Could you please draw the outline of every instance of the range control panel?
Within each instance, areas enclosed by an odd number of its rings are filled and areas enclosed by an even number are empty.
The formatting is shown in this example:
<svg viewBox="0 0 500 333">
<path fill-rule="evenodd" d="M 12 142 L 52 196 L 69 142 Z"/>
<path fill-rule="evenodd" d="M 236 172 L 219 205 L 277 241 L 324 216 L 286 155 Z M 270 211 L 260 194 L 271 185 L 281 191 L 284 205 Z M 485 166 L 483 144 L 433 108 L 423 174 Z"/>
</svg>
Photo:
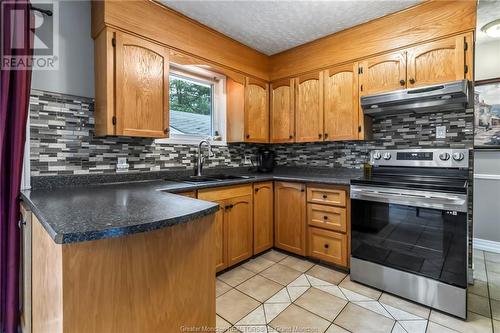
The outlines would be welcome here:
<svg viewBox="0 0 500 333">
<path fill-rule="evenodd" d="M 441 167 L 464 168 L 468 168 L 469 160 L 469 153 L 467 149 L 410 149 L 406 150 L 376 150 L 371 152 L 370 157 L 370 163 L 374 166 L 390 166 L 413 167 Z"/>
<path fill-rule="evenodd" d="M 418 160 L 425 161 L 432 161 L 434 156 L 433 152 L 398 152 L 396 155 L 396 159 L 402 161 L 406 160 L 411 161 L 420 161 Z"/>
</svg>

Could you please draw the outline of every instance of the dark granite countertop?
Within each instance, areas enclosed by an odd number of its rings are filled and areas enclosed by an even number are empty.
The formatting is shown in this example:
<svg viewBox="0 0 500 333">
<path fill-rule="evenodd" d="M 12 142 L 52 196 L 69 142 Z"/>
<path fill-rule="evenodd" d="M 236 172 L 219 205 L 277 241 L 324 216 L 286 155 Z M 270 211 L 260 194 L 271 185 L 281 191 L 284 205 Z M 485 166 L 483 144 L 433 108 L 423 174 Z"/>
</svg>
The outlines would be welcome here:
<svg viewBox="0 0 500 333">
<path fill-rule="evenodd" d="M 351 179 L 361 176 L 361 170 L 338 168 L 278 168 L 272 173 L 265 174 L 250 172 L 240 168 L 211 170 L 207 168 L 207 174 L 223 173 L 253 176 L 251 178 L 197 183 L 190 183 L 175 181 L 180 175 L 165 173 L 161 174 L 162 179 L 139 181 L 118 182 L 106 184 L 83 185 L 78 179 L 78 186 L 53 187 L 41 188 L 22 192 L 22 198 L 30 207 L 55 242 L 60 244 L 102 239 L 153 230 L 189 221 L 216 212 L 218 208 L 217 204 L 177 195 L 174 193 L 204 188 L 209 188 L 272 180 L 344 185 L 349 185 Z M 117 180 L 114 174 L 111 180 Z M 105 177 L 100 180 L 105 183 Z M 76 183 L 73 178 L 70 183 Z M 53 177 L 52 182 L 58 179 Z"/>
</svg>

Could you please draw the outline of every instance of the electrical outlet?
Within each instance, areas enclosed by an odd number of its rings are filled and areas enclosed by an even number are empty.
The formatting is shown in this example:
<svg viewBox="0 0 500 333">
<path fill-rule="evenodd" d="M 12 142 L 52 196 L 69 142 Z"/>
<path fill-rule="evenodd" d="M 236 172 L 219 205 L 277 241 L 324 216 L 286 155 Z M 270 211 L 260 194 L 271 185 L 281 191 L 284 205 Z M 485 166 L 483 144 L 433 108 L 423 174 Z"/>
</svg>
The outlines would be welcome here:
<svg viewBox="0 0 500 333">
<path fill-rule="evenodd" d="M 118 157 L 117 161 L 117 165 L 116 168 L 117 172 L 124 172 L 128 171 L 129 167 L 129 165 L 127 162 L 127 158 L 125 157 Z"/>
<path fill-rule="evenodd" d="M 446 126 L 436 126 L 436 138 L 438 139 L 442 139 L 446 138 Z"/>
<path fill-rule="evenodd" d="M 244 163 L 245 165 L 249 165 L 253 164 L 251 162 L 251 157 L 248 155 L 244 155 Z"/>
</svg>

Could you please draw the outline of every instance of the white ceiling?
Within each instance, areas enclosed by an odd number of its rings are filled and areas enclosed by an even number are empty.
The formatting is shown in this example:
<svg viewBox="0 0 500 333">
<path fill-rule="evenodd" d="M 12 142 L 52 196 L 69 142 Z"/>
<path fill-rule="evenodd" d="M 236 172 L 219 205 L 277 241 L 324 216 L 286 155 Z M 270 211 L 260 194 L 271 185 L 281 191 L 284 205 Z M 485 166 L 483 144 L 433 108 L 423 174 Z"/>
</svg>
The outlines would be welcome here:
<svg viewBox="0 0 500 333">
<path fill-rule="evenodd" d="M 490 37 L 480 30 L 481 28 L 488 23 L 500 18 L 500 0 L 480 0 L 478 4 L 477 17 L 476 40 L 478 44 L 482 43 L 486 43 L 495 40 L 499 39 Z"/>
<path fill-rule="evenodd" d="M 254 1 L 242 0 L 225 1 L 215 0 L 159 0 L 164 4 L 181 13 L 267 55 L 271 55 L 342 30 L 409 7 L 421 2 L 421 0 L 332 0 L 328 1 L 308 0 L 297 1 L 281 0 Z"/>
</svg>

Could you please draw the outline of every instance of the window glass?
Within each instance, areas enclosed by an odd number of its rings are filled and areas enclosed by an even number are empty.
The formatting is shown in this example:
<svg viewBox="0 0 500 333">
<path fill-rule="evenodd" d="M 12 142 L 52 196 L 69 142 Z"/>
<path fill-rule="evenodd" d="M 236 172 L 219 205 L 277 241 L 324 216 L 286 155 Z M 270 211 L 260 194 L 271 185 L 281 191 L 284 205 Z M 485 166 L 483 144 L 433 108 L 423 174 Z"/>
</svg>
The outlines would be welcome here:
<svg viewBox="0 0 500 333">
<path fill-rule="evenodd" d="M 170 134 L 176 134 L 209 136 L 213 135 L 213 95 L 214 85 L 209 81 L 204 81 L 186 77 L 176 74 L 170 74 L 169 78 L 170 86 Z"/>
</svg>

